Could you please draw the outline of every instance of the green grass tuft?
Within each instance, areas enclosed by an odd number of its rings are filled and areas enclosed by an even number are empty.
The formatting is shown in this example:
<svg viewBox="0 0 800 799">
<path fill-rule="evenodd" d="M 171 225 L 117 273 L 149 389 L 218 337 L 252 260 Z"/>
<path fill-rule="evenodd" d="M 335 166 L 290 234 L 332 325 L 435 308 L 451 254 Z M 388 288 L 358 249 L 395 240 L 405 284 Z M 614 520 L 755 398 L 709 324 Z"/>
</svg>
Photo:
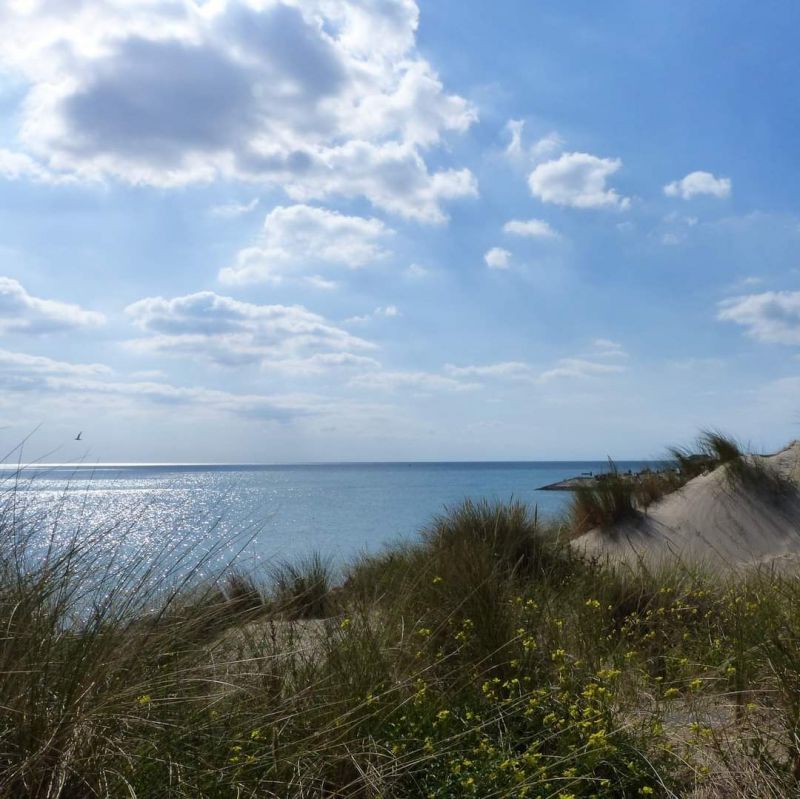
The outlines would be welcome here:
<svg viewBox="0 0 800 799">
<path fill-rule="evenodd" d="M 279 614 L 290 619 L 316 619 L 325 618 L 333 613 L 333 570 L 330 562 L 316 552 L 295 562 L 282 562 L 271 569 L 271 595 L 273 608 Z"/>
</svg>

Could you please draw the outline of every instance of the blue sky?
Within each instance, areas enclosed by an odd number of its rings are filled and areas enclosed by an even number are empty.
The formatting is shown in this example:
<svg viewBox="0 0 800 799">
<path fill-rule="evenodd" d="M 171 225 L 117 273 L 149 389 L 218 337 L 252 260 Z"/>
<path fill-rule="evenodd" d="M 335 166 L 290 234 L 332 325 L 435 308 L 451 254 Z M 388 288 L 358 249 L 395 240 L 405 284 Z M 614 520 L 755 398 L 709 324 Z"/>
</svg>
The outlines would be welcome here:
<svg viewBox="0 0 800 799">
<path fill-rule="evenodd" d="M 452 2 L 448 0 L 285 0 L 8 0 L 0 13 L 0 268 L 0 423 L 7 450 L 40 424 L 25 454 L 54 460 L 278 462 L 320 460 L 623 458 L 657 456 L 705 426 L 722 427 L 758 448 L 774 448 L 799 435 L 800 404 L 800 207 L 796 198 L 799 61 L 795 40 L 800 11 L 795 3 L 693 2 Z"/>
</svg>

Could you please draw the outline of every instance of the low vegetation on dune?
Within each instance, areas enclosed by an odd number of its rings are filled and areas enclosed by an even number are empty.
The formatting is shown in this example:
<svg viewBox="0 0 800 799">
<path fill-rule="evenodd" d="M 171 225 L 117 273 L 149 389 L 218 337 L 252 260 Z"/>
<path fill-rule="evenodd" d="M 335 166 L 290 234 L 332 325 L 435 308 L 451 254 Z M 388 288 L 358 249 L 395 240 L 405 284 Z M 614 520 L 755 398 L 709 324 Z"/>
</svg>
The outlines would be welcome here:
<svg viewBox="0 0 800 799">
<path fill-rule="evenodd" d="M 756 569 L 722 575 L 685 563 L 635 569 L 589 559 L 569 547 L 570 522 L 544 522 L 520 503 L 467 502 L 434 519 L 417 539 L 362 558 L 337 572 L 320 556 L 277 566 L 261 577 L 233 571 L 211 579 L 206 568 L 171 575 L 164 565 L 133 557 L 117 570 L 101 564 L 93 547 L 76 536 L 68 546 L 42 550 L 34 533 L 9 514 L 0 520 L 0 796 L 43 799 L 98 797 L 356 797 L 388 799 L 486 797 L 573 799 L 593 797 L 786 797 L 800 791 L 800 580 L 793 574 Z M 640 513 L 642 500 L 622 491 L 613 474 L 599 503 L 603 514 Z"/>
</svg>

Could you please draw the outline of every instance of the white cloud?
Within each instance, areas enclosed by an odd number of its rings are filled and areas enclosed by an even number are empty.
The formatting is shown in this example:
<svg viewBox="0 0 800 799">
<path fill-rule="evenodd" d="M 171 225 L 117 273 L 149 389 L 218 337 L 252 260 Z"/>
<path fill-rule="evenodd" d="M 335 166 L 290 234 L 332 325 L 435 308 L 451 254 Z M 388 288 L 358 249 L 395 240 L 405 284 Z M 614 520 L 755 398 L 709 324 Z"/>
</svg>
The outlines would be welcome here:
<svg viewBox="0 0 800 799">
<path fill-rule="evenodd" d="M 84 310 L 80 306 L 53 300 L 39 298 L 29 294 L 17 280 L 7 277 L 0 277 L 0 331 L 17 333 L 40 334 L 58 332 L 83 328 L 93 328 L 103 325 L 106 321 L 104 315 L 98 312 Z"/>
<path fill-rule="evenodd" d="M 430 274 L 430 269 L 416 263 L 411 263 L 406 270 L 406 274 L 408 277 L 418 279 L 426 277 Z"/>
<path fill-rule="evenodd" d="M 760 341 L 793 345 L 800 345 L 800 291 L 772 291 L 763 293 L 740 296 L 728 299 L 720 303 L 717 319 L 731 321 L 744 327 L 750 336 Z"/>
<path fill-rule="evenodd" d="M 344 215 L 331 210 L 299 204 L 290 206 L 277 206 L 266 216 L 260 238 L 255 245 L 242 250 L 237 254 L 235 264 L 222 270 L 219 276 L 222 283 L 243 284 L 275 280 L 308 267 L 359 268 L 388 257 L 382 243 L 395 232 L 378 219 Z"/>
<path fill-rule="evenodd" d="M 679 371 L 688 372 L 696 372 L 701 375 L 707 373 L 711 370 L 717 371 L 725 367 L 726 363 L 724 359 L 713 357 L 688 357 L 682 359 L 674 360 L 667 362 L 670 367 Z"/>
<path fill-rule="evenodd" d="M 287 422 L 299 418 L 314 416 L 340 416 L 344 413 L 358 413 L 359 408 L 309 395 L 276 395 L 242 394 L 194 386 L 182 387 L 156 380 L 110 380 L 111 368 L 101 364 L 71 363 L 0 349 L 0 388 L 4 394 L 25 394 L 30 403 L 53 401 L 66 404 L 72 412 L 77 400 L 85 407 L 90 404 L 103 408 L 138 408 L 143 401 L 159 407 L 180 407 L 203 415 L 224 413 L 258 420 Z"/>
<path fill-rule="evenodd" d="M 539 379 L 543 382 L 548 382 L 555 379 L 566 378 L 581 379 L 623 372 L 627 369 L 622 365 L 605 363 L 579 358 L 566 358 L 558 361 L 555 367 L 540 374 Z"/>
<path fill-rule="evenodd" d="M 725 177 L 717 178 L 711 173 L 704 171 L 694 171 L 681 179 L 670 183 L 664 186 L 664 193 L 671 197 L 680 197 L 686 200 L 699 195 L 707 195 L 719 198 L 727 198 L 731 193 L 732 184 L 730 179 Z"/>
<path fill-rule="evenodd" d="M 524 126 L 524 121 L 511 119 L 506 124 L 506 129 L 509 133 L 510 139 L 505 151 L 505 153 L 509 158 L 514 159 L 520 158 L 524 153 L 522 141 L 522 137 Z"/>
<path fill-rule="evenodd" d="M 57 179 L 49 173 L 47 169 L 33 159 L 29 155 L 0 148 L 0 178 L 7 180 L 18 180 L 28 178 L 43 182 L 53 182 Z"/>
<path fill-rule="evenodd" d="M 429 170 L 422 153 L 447 135 L 462 133 L 478 118 L 475 107 L 462 97 L 447 92 L 435 70 L 416 50 L 418 9 L 413 0 L 388 0 L 378 3 L 343 0 L 235 0 L 201 3 L 128 0 L 58 3 L 31 0 L 0 5 L 0 63 L 27 87 L 16 137 L 23 149 L 0 156 L 0 174 L 41 179 L 68 177 L 84 180 L 118 179 L 135 184 L 171 186 L 222 179 L 282 186 L 294 200 L 321 199 L 332 195 L 363 196 L 382 208 L 423 221 L 443 221 L 443 201 L 476 194 L 475 178 L 466 169 Z"/>
<path fill-rule="evenodd" d="M 488 383 L 497 385 L 498 381 L 508 381 L 519 384 L 542 384 L 562 378 L 584 379 L 622 373 L 628 368 L 613 360 L 626 358 L 627 354 L 618 343 L 598 338 L 592 345 L 592 354 L 582 357 L 560 359 L 553 368 L 540 372 L 528 363 L 521 361 L 509 361 L 485 364 L 471 364 L 465 365 L 445 364 L 441 373 L 416 371 L 385 371 L 375 370 L 358 375 L 349 382 L 356 387 L 393 391 L 401 389 L 413 389 L 426 392 L 445 391 L 459 392 L 478 390 Z"/>
<path fill-rule="evenodd" d="M 168 376 L 163 370 L 157 369 L 147 369 L 143 370 L 137 370 L 129 374 L 129 377 L 135 380 L 159 380 L 164 379 Z"/>
<path fill-rule="evenodd" d="M 620 159 L 601 158 L 590 154 L 574 152 L 561 155 L 558 159 L 539 164 L 529 175 L 529 186 L 532 194 L 543 202 L 578 208 L 599 208 L 610 207 L 623 209 L 629 207 L 630 199 L 621 196 L 614 190 L 606 186 L 607 179 L 619 170 L 622 164 Z"/>
<path fill-rule="evenodd" d="M 0 350 L 0 405 L 19 410 L 21 396 L 25 396 L 24 407 L 45 417 L 66 411 L 73 416 L 78 404 L 86 412 L 112 412 L 139 413 L 146 403 L 148 416 L 160 408 L 173 415 L 178 407 L 181 413 L 204 419 L 227 415 L 260 422 L 277 423 L 310 422 L 316 419 L 322 425 L 346 423 L 358 432 L 367 420 L 386 417 L 386 406 L 303 393 L 241 393 L 197 386 L 179 386 L 157 379 L 163 376 L 155 370 L 133 373 L 127 378 L 113 377 L 112 369 L 102 364 L 69 363 L 39 356 Z M 342 352 L 315 356 L 324 368 L 329 368 L 328 360 L 344 366 L 352 356 Z"/>
<path fill-rule="evenodd" d="M 264 368 L 311 373 L 330 366 L 378 366 L 377 362 L 370 358 L 352 355 L 352 350 L 361 351 L 375 349 L 373 344 L 334 325 L 302 306 L 262 305 L 247 303 L 206 291 L 171 299 L 152 297 L 137 301 L 125 310 L 138 328 L 148 335 L 130 342 L 129 346 L 135 350 L 204 359 L 223 366 L 257 364 Z"/>
<path fill-rule="evenodd" d="M 552 156 L 563 149 L 564 141 L 557 132 L 551 132 L 542 137 L 531 145 L 527 147 L 523 144 L 524 120 L 509 120 L 506 125 L 506 129 L 509 133 L 510 139 L 504 154 L 512 161 L 530 164 Z"/>
<path fill-rule="evenodd" d="M 253 211 L 259 204 L 259 198 L 254 198 L 246 203 L 230 203 L 214 206 L 209 210 L 209 214 L 216 217 L 228 219 L 233 218 L 247 214 Z"/>
<path fill-rule="evenodd" d="M 508 361 L 491 364 L 479 365 L 457 366 L 448 363 L 444 368 L 445 374 L 457 378 L 506 378 L 518 380 L 527 380 L 535 378 L 535 374 L 531 366 L 527 363 L 515 361 Z"/>
<path fill-rule="evenodd" d="M 112 369 L 102 364 L 79 364 L 55 360 L 48 357 L 16 352 L 0 349 L 0 369 L 6 375 L 69 375 L 77 377 L 93 377 L 112 374 Z"/>
<path fill-rule="evenodd" d="M 627 358 L 628 354 L 620 343 L 606 338 L 595 338 L 592 342 L 592 348 L 594 356 L 603 357 L 610 357 Z"/>
<path fill-rule="evenodd" d="M 423 222 L 438 223 L 446 221 L 447 217 L 441 209 L 442 200 L 478 196 L 477 181 L 468 169 L 450 169 L 431 174 L 417 148 L 403 143 L 384 143 L 379 145 L 355 139 L 343 145 L 330 148 L 296 174 L 285 171 L 280 174 L 279 179 L 289 196 L 296 201 L 323 199 L 333 196 L 355 197 L 364 196 L 377 206 L 397 214 Z"/>
<path fill-rule="evenodd" d="M 338 284 L 335 281 L 329 280 L 319 275 L 310 275 L 308 276 L 304 276 L 303 281 L 309 285 L 321 290 L 330 291 L 338 288 Z"/>
<path fill-rule="evenodd" d="M 286 358 L 279 360 L 265 360 L 262 364 L 263 369 L 285 373 L 289 373 L 295 376 L 314 376 L 327 372 L 347 372 L 377 369 L 381 367 L 380 362 L 373 358 L 348 352 L 334 352 L 330 353 L 318 353 L 307 357 L 293 358 Z"/>
<path fill-rule="evenodd" d="M 538 219 L 531 219 L 529 220 L 510 220 L 506 222 L 503 228 L 504 232 L 516 235 L 535 238 L 557 238 L 559 235 L 546 221 Z"/>
<path fill-rule="evenodd" d="M 463 382 L 457 379 L 434 373 L 419 371 L 374 371 L 357 375 L 350 381 L 350 385 L 359 388 L 387 391 L 395 391 L 405 389 L 410 389 L 425 393 L 446 391 L 459 392 L 468 391 L 479 388 L 479 384 Z"/>
<path fill-rule="evenodd" d="M 503 270 L 509 268 L 511 254 L 509 251 L 499 247 L 493 247 L 484 254 L 484 260 L 487 266 L 491 269 Z"/>
<path fill-rule="evenodd" d="M 563 149 L 565 142 L 557 132 L 551 132 L 542 137 L 532 144 L 529 151 L 532 159 L 538 161 L 551 157 Z"/>
<path fill-rule="evenodd" d="M 516 382 L 534 382 L 538 379 L 535 371 L 528 363 L 517 361 L 509 361 L 487 364 L 458 366 L 453 364 L 446 364 L 440 372 L 390 370 L 366 372 L 355 377 L 349 382 L 353 386 L 384 391 L 393 391 L 408 389 L 426 393 L 437 392 L 461 392 L 472 391 L 482 388 L 485 382 L 509 380 Z"/>
<path fill-rule="evenodd" d="M 358 316 L 354 316 L 344 320 L 344 324 L 364 324 L 375 318 L 393 318 L 401 316 L 399 309 L 394 305 L 376 307 L 371 313 Z"/>
</svg>

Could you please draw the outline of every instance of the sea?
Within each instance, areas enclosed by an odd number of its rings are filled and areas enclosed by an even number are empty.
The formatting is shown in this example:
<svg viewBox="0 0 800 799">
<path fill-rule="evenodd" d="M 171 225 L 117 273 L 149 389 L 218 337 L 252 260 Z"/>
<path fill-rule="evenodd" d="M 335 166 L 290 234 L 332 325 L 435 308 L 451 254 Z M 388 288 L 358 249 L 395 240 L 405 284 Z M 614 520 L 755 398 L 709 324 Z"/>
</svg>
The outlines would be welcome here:
<svg viewBox="0 0 800 799">
<path fill-rule="evenodd" d="M 571 496 L 568 492 L 540 490 L 544 486 L 583 473 L 608 471 L 606 461 L 562 461 L 558 462 L 441 462 L 305 464 L 301 465 L 40 465 L 0 470 L 0 520 L 12 516 L 28 523 L 39 551 L 83 541 L 110 554 L 133 553 L 146 560 L 147 553 L 204 556 L 209 573 L 234 565 L 246 572 L 317 553 L 334 565 L 340 565 L 364 553 L 375 553 L 394 542 L 412 540 L 433 518 L 467 499 L 496 501 L 519 500 L 543 517 L 554 517 L 564 512 Z M 640 470 L 651 462 L 617 462 L 618 470 Z"/>
</svg>

